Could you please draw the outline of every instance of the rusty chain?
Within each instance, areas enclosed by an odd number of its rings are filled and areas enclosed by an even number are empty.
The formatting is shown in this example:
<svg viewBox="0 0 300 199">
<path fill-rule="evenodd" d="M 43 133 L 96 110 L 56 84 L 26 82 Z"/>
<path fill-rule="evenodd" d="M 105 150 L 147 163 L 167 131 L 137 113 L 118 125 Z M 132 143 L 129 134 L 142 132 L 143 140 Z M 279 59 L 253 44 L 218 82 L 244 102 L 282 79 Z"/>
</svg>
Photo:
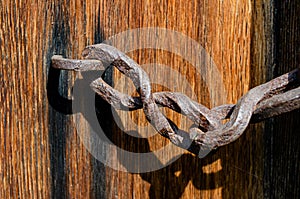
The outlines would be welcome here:
<svg viewBox="0 0 300 199">
<path fill-rule="evenodd" d="M 235 105 L 229 104 L 223 105 L 210 109 L 192 100 L 184 94 L 175 92 L 158 92 L 152 93 L 149 77 L 143 69 L 135 62 L 125 54 L 113 47 L 105 44 L 97 44 L 86 47 L 82 54 L 85 60 L 78 60 L 66 59 L 54 54 L 52 58 L 52 67 L 60 69 L 77 71 L 100 70 L 104 70 L 110 65 L 114 66 L 122 73 L 131 79 L 139 94 L 139 97 L 133 97 L 122 93 L 116 90 L 106 83 L 101 77 L 93 81 L 91 84 L 92 89 L 116 109 L 129 110 L 143 109 L 147 119 L 153 126 L 157 130 L 159 134 L 167 138 L 174 144 L 195 154 L 206 154 L 210 151 L 217 148 L 228 144 L 238 139 L 246 129 L 249 123 L 259 122 L 268 118 L 300 108 L 300 72 L 299 68 L 278 77 L 266 83 L 253 88 L 242 97 L 238 101 Z M 158 105 L 169 108 L 186 116 L 196 124 L 190 128 L 189 133 L 180 129 L 160 112 Z M 224 123 L 225 119 L 229 120 Z"/>
</svg>

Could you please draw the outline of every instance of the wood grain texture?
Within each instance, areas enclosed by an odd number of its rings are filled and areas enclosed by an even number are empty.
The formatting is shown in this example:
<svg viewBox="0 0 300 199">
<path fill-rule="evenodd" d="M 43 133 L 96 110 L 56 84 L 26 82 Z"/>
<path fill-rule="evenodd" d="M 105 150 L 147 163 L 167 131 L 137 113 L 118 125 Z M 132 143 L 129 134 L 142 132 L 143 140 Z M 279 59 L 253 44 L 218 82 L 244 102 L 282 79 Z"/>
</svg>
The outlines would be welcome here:
<svg viewBox="0 0 300 199">
<path fill-rule="evenodd" d="M 0 186 L 0 198 L 233 198 L 244 198 L 281 197 L 290 192 L 291 197 L 299 198 L 299 145 L 295 129 L 299 124 L 299 111 L 271 120 L 264 124 L 251 125 L 240 139 L 204 159 L 200 159 L 188 153 L 183 155 L 171 165 L 156 171 L 140 174 L 133 174 L 114 170 L 105 166 L 89 154 L 76 132 L 76 126 L 72 112 L 72 88 L 77 78 L 82 78 L 84 74 L 56 70 L 50 67 L 50 59 L 53 54 L 61 54 L 70 58 L 81 58 L 81 53 L 86 45 L 97 43 L 125 30 L 146 27 L 158 27 L 178 31 L 200 43 L 212 57 L 219 70 L 227 92 L 227 97 L 216 95 L 216 88 L 209 88 L 190 63 L 171 52 L 149 49 L 136 50 L 127 54 L 140 64 L 155 62 L 169 66 L 169 71 L 177 71 L 189 81 L 195 96 L 182 87 L 180 91 L 209 107 L 215 106 L 222 100 L 232 104 L 251 88 L 296 67 L 299 62 L 299 15 L 299 6 L 294 0 L 275 4 L 271 1 L 257 1 L 206 0 L 184 1 L 167 0 L 141 1 L 131 0 L 127 1 L 81 0 L 68 1 L 60 0 L 41 1 L 31 0 L 26 1 L 2 0 L 0 4 L 0 90 L 0 175 L 2 182 Z M 159 149 L 169 142 L 158 135 L 147 139 L 137 139 L 122 132 L 116 124 L 109 106 L 100 99 L 96 99 L 101 109 L 102 118 L 100 122 L 110 139 L 117 145 L 129 151 L 141 152 Z M 120 116 L 124 121 L 131 119 L 139 126 L 148 125 L 141 111 L 134 111 Z M 182 124 L 180 115 L 168 110 L 164 110 L 169 119 L 188 130 L 188 124 Z M 88 133 L 89 127 L 82 117 L 78 125 Z M 83 96 L 82 107 L 88 107 L 93 103 Z M 113 80 L 116 84 L 122 76 L 114 71 Z M 160 85 L 153 85 L 153 91 L 168 89 Z M 213 86 L 216 80 L 208 78 L 209 84 Z M 113 81 L 110 73 L 105 80 Z M 207 70 L 207 77 L 211 76 L 211 71 Z M 130 129 L 137 130 L 130 126 L 126 126 Z M 114 158 L 119 159 L 116 153 Z M 159 79 L 165 79 L 163 75 Z"/>
<path fill-rule="evenodd" d="M 234 102 L 248 90 L 250 85 L 250 49 L 252 6 L 249 1 L 190 1 L 186 2 L 172 1 L 142 1 L 138 3 L 129 0 L 127 5 L 124 1 L 113 4 L 108 2 L 101 13 L 111 16 L 105 20 L 101 21 L 102 27 L 111 27 L 105 35 L 110 36 L 122 31 L 139 27 L 160 27 L 178 31 L 199 42 L 212 57 L 221 74 L 228 95 L 224 102 L 230 103 Z M 262 147 L 261 142 L 256 144 L 261 137 L 252 138 L 255 129 L 251 128 L 238 142 L 221 149 L 215 154 L 202 160 L 196 158 L 190 154 L 185 154 L 173 164 L 161 170 L 139 175 L 115 171 L 108 168 L 106 174 L 108 184 L 107 189 L 108 198 L 142 198 L 188 198 L 192 197 L 199 198 L 230 198 L 234 192 L 237 198 L 244 197 L 262 196 Z M 129 54 L 140 64 L 153 63 L 160 63 L 168 66 L 184 75 L 189 82 L 196 96 L 195 100 L 209 107 L 213 107 L 220 96 L 213 95 L 215 89 L 207 87 L 207 82 L 195 75 L 196 70 L 185 60 L 169 52 L 146 49 L 142 51 L 135 51 Z M 155 150 L 164 146 L 169 142 L 159 136 L 155 136 L 147 141 L 130 138 L 120 131 L 115 123 L 114 142 L 128 150 L 140 151 Z M 138 130 L 133 126 L 125 123 L 133 117 L 135 124 L 145 125 L 145 120 L 141 110 L 131 113 L 125 113 L 120 116 L 128 130 Z M 180 124 L 180 116 L 168 110 L 166 115 L 177 124 Z M 154 85 L 153 90 L 158 91 L 165 88 Z M 120 75 L 116 72 L 115 81 L 119 81 Z M 192 97 L 187 91 L 181 88 L 180 91 Z M 246 161 L 239 161 L 243 157 L 248 157 Z M 207 71 L 207 76 L 210 76 L 212 71 Z M 188 129 L 186 125 L 182 125 L 182 129 Z M 134 150 L 134 145 L 141 146 Z M 209 84 L 214 86 L 213 80 Z M 204 166 L 207 173 L 202 170 Z M 162 75 L 162 79 L 166 77 Z"/>
<path fill-rule="evenodd" d="M 45 4 L 33 4 L 29 6 L 24 2 L 14 1 L 1 1 L 1 27 L 0 31 L 1 45 L 1 96 L 0 100 L 1 112 L 1 158 L 0 169 L 2 181 L 0 191 L 0 198 L 27 198 L 50 197 L 49 187 L 51 187 L 49 164 L 50 166 L 50 158 L 48 136 L 48 110 L 47 96 L 45 90 L 47 73 L 43 58 L 46 56 L 47 48 L 47 42 L 43 42 L 44 37 L 50 37 L 49 32 L 44 26 L 46 14 L 47 9 Z M 38 30 L 43 34 L 39 35 Z"/>
<path fill-rule="evenodd" d="M 50 1 L 46 2 L 36 1 L 1 1 L 1 65 L 1 112 L 5 116 L 1 120 L 1 160 L 0 169 L 2 178 L 0 198 L 61 198 L 76 198 L 90 196 L 100 192 L 103 188 L 93 183 L 92 179 L 102 177 L 98 174 L 94 175 L 94 171 L 102 170 L 100 165 L 91 158 L 89 154 L 79 140 L 71 120 L 70 101 L 66 98 L 70 96 L 70 91 L 75 75 L 58 71 L 50 68 L 50 59 L 53 54 L 61 54 L 65 56 L 76 57 L 80 56 L 82 49 L 90 42 L 94 43 L 98 13 L 94 12 L 97 7 L 95 1 L 84 2 L 80 1 Z M 97 183 L 101 186 L 101 178 Z M 91 168 L 91 164 L 96 166 Z"/>
<path fill-rule="evenodd" d="M 299 109 L 294 111 L 269 120 L 266 124 L 266 130 L 264 138 L 265 144 L 265 155 L 266 159 L 264 163 L 265 177 L 264 189 L 265 191 L 265 196 L 271 198 L 280 198 L 284 197 L 289 198 L 300 198 L 300 154 L 299 135 L 300 113 Z M 300 41 L 300 30 L 299 26 L 300 22 L 300 15 L 299 17 L 300 7 L 299 2 L 295 1 L 279 1 L 274 4 L 276 11 L 274 15 L 274 28 L 273 35 L 274 39 L 272 44 L 274 51 L 272 52 L 273 64 L 268 68 L 267 77 L 269 79 L 276 77 L 286 72 L 299 67 L 300 59 L 300 51 L 299 47 Z"/>
</svg>

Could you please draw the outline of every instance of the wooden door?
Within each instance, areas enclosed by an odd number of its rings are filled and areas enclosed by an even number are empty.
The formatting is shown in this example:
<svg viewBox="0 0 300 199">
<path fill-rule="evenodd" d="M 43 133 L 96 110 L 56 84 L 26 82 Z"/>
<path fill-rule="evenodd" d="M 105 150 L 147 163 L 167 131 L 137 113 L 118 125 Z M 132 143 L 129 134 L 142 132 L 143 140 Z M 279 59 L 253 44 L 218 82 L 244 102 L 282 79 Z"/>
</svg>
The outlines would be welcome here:
<svg viewBox="0 0 300 199">
<path fill-rule="evenodd" d="M 235 142 L 202 159 L 187 152 L 170 165 L 155 171 L 137 174 L 111 169 L 89 153 L 77 133 L 78 127 L 86 129 L 90 128 L 81 117 L 75 125 L 72 107 L 72 87 L 78 79 L 83 78 L 83 74 L 56 70 L 51 67 L 51 55 L 58 54 L 71 58 L 81 58 L 81 53 L 85 46 L 101 42 L 119 33 L 138 28 L 156 27 L 178 32 L 199 43 L 212 58 L 219 73 L 226 92 L 226 96 L 217 96 L 218 85 L 215 79 L 201 79 L 194 69 L 192 64 L 174 53 L 155 49 L 140 49 L 127 54 L 141 65 L 154 62 L 167 66 L 170 74 L 173 71 L 180 73 L 187 79 L 197 101 L 210 108 L 222 102 L 234 103 L 251 88 L 299 66 L 299 14 L 300 8 L 296 1 L 228 1 L 207 0 L 187 1 L 164 0 L 158 1 L 126 1 L 82 0 L 18 1 L 2 0 L 0 4 L 0 33 L 1 61 L 0 76 L 1 82 L 0 113 L 0 175 L 2 179 L 0 186 L 0 198 L 168 198 L 253 198 L 289 196 L 293 198 L 299 198 L 300 177 L 299 154 L 299 110 L 249 127 L 242 137 Z M 110 106 L 100 100 L 95 99 L 104 116 L 100 122 L 110 139 L 117 145 L 129 151 L 142 152 L 154 150 L 165 146 L 167 141 L 159 136 L 149 139 L 136 139 L 121 130 L 117 125 Z M 124 119 L 131 117 L 137 126 L 144 126 L 147 122 L 139 110 L 119 116 Z M 177 124 L 181 122 L 180 115 L 167 110 L 166 115 Z M 106 76 L 107 81 L 116 82 L 122 77 L 118 72 Z M 167 89 L 157 84 L 152 86 L 155 92 Z M 214 73 L 208 67 L 206 77 L 211 77 Z M 163 75 L 156 78 L 163 80 Z M 113 158 L 118 159 L 118 153 Z"/>
</svg>

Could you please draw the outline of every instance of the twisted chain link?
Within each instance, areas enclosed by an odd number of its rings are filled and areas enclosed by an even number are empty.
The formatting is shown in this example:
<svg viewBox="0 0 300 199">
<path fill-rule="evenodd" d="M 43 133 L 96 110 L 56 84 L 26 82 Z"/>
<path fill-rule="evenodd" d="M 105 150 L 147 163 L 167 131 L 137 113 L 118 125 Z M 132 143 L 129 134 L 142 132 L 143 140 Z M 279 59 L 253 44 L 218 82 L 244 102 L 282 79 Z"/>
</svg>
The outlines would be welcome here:
<svg viewBox="0 0 300 199">
<path fill-rule="evenodd" d="M 147 119 L 157 131 L 161 135 L 167 138 L 174 144 L 195 154 L 205 153 L 217 148 L 228 144 L 239 138 L 246 129 L 249 124 L 261 121 L 274 116 L 300 108 L 300 72 L 299 68 L 278 77 L 266 83 L 253 88 L 237 101 L 237 105 L 229 104 L 223 105 L 210 109 L 192 100 L 187 96 L 181 93 L 175 92 L 158 92 L 152 93 L 150 81 L 146 72 L 135 62 L 125 54 L 113 47 L 105 44 L 89 45 L 83 52 L 83 57 L 87 60 L 79 60 L 65 59 L 60 56 L 56 55 L 52 57 L 52 66 L 57 69 L 78 71 L 99 70 L 104 70 L 110 65 L 114 66 L 122 73 L 131 79 L 139 94 L 139 97 L 133 97 L 116 90 L 106 83 L 101 77 L 93 81 L 90 86 L 99 95 L 116 109 L 129 110 L 143 109 Z M 186 116 L 196 124 L 189 129 L 189 133 L 179 129 L 176 125 L 165 117 L 160 111 L 158 105 L 169 108 Z M 227 123 L 222 122 L 226 119 L 228 119 Z"/>
</svg>

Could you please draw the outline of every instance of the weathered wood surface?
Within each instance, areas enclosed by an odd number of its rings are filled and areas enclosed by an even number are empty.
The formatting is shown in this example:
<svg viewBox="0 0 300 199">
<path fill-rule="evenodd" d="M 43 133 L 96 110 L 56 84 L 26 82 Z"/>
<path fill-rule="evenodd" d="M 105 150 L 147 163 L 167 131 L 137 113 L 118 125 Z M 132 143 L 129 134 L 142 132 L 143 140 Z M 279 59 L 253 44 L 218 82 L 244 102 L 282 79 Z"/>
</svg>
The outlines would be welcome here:
<svg viewBox="0 0 300 199">
<path fill-rule="evenodd" d="M 182 156 L 174 163 L 164 169 L 143 174 L 132 174 L 113 170 L 105 166 L 90 155 L 81 142 L 76 130 L 71 109 L 71 89 L 77 74 L 55 70 L 50 67 L 50 59 L 53 54 L 62 54 L 67 57 L 80 58 L 81 52 L 86 45 L 99 43 L 110 36 L 129 29 L 144 27 L 161 27 L 181 32 L 200 43 L 211 55 L 221 73 L 223 82 L 228 93 L 226 101 L 235 103 L 248 89 L 269 79 L 299 66 L 299 6 L 294 0 L 275 4 L 271 1 L 206 1 L 202 0 L 185 2 L 172 0 L 156 1 L 63 1 L 17 1 L 1 0 L 0 5 L 0 45 L 1 49 L 0 86 L 0 143 L 1 148 L 0 159 L 0 198 L 141 198 L 233 198 L 245 198 L 280 197 L 288 195 L 299 199 L 299 136 L 296 132 L 299 124 L 299 110 L 264 123 L 252 125 L 238 141 L 223 148 L 204 159 L 199 159 L 188 153 Z M 209 89 L 185 60 L 171 53 L 147 49 L 142 51 L 134 51 L 128 55 L 141 64 L 150 63 L 154 61 L 167 65 L 185 75 L 192 87 L 200 103 L 210 107 L 214 106 L 217 100 Z M 140 151 L 159 148 L 167 142 L 158 135 L 146 142 L 133 139 L 121 132 L 114 123 L 113 118 L 106 117 L 106 127 L 112 134 L 111 139 L 125 149 Z M 129 116 L 141 118 L 134 121 L 138 124 L 145 125 L 145 119 L 141 117 L 141 112 L 132 112 Z M 169 111 L 166 115 L 176 123 L 181 121 L 178 115 Z M 103 103 L 106 116 L 111 115 L 110 108 Z M 157 86 L 153 89 L 157 91 L 165 89 Z M 114 81 L 121 77 L 116 72 Z M 82 128 L 88 128 L 82 121 Z"/>
<path fill-rule="evenodd" d="M 300 118 L 300 109 L 292 112 L 270 120 L 266 124 L 266 131 L 264 135 L 265 160 L 264 163 L 264 184 L 265 196 L 272 198 L 300 198 L 300 160 L 300 136 L 299 132 Z M 274 16 L 274 23 L 273 28 L 274 30 L 272 48 L 272 54 L 269 58 L 272 62 L 267 69 L 267 80 L 286 72 L 292 69 L 300 67 L 300 51 L 299 47 L 300 41 L 300 14 L 300 5 L 298 1 L 279 1 L 275 3 L 276 13 Z"/>
</svg>

